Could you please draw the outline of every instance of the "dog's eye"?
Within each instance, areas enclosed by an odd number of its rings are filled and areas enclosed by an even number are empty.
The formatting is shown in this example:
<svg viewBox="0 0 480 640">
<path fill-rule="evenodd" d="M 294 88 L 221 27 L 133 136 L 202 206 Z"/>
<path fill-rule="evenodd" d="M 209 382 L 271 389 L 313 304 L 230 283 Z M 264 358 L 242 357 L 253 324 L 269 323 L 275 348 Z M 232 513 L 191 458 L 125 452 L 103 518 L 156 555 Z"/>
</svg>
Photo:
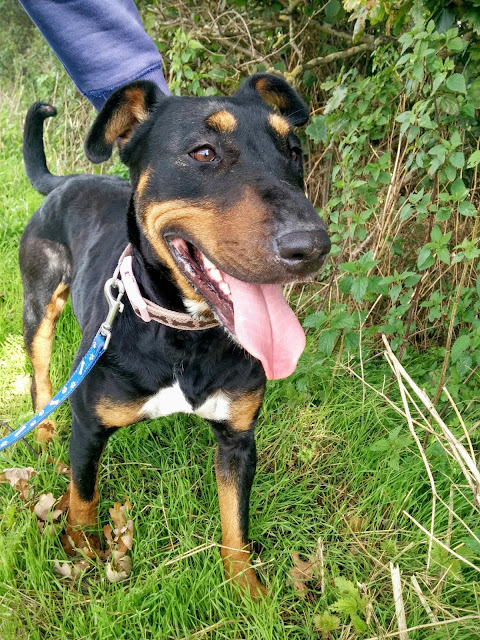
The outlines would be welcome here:
<svg viewBox="0 0 480 640">
<path fill-rule="evenodd" d="M 301 156 L 301 149 L 298 147 L 292 147 L 290 150 L 290 156 L 293 162 L 296 162 Z"/>
<path fill-rule="evenodd" d="M 189 154 L 192 158 L 199 162 L 210 162 L 216 159 L 216 155 L 214 149 L 208 146 L 203 146 L 193 151 Z"/>
</svg>

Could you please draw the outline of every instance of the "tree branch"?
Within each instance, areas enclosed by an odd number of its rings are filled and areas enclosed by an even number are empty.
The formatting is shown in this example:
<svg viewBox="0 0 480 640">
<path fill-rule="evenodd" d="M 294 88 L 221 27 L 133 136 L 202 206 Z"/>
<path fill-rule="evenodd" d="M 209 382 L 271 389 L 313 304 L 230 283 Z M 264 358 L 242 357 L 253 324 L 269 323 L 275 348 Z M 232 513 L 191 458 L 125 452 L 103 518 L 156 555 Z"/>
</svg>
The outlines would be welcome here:
<svg viewBox="0 0 480 640">
<path fill-rule="evenodd" d="M 287 81 L 291 82 L 302 72 L 310 69 L 329 64 L 334 61 L 344 59 L 368 51 L 375 50 L 376 46 L 375 40 L 371 42 L 358 45 L 345 50 L 332 53 L 321 57 L 315 58 L 303 64 L 298 65 L 291 72 L 286 74 Z"/>
</svg>

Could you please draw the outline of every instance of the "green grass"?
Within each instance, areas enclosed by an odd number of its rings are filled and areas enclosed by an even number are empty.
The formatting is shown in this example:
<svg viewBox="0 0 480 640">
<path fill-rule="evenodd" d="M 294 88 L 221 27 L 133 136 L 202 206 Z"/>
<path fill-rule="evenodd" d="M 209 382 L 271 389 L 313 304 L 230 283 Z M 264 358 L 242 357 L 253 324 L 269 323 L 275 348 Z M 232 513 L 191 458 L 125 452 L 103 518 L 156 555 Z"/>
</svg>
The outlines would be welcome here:
<svg viewBox="0 0 480 640">
<path fill-rule="evenodd" d="M 53 570 L 54 559 L 67 560 L 58 536 L 41 535 L 30 507 L 42 493 L 64 494 L 68 480 L 55 471 L 47 456 L 68 459 L 69 411 L 63 406 L 56 414 L 60 437 L 37 459 L 21 442 L 0 455 L 0 468 L 33 466 L 38 473 L 31 479 L 32 499 L 25 504 L 8 484 L 0 482 L 0 636 L 1 640 L 188 638 L 268 640 L 319 638 L 313 618 L 339 600 L 334 579 L 340 576 L 363 585 L 368 602 L 368 631 L 357 634 L 345 614 L 332 638 L 380 637 L 397 630 L 389 563 L 400 564 L 408 626 L 423 625 L 430 621 L 409 580 L 414 573 L 439 620 L 479 614 L 480 576 L 434 548 L 434 562 L 427 572 L 427 539 L 401 512 L 405 509 L 428 529 L 431 511 L 431 493 L 427 475 L 403 418 L 334 361 L 316 365 L 315 344 L 318 337 L 312 332 L 299 371 L 289 380 L 270 384 L 257 430 L 258 468 L 251 499 L 251 531 L 261 576 L 268 588 L 270 598 L 256 603 L 236 593 L 224 581 L 219 551 L 220 527 L 213 463 L 214 441 L 206 422 L 182 416 L 142 423 L 119 431 L 109 442 L 101 464 L 100 526 L 109 522 L 108 508 L 129 496 L 134 524 L 133 570 L 127 582 L 109 584 L 103 567 L 93 562 L 77 582 L 58 577 Z M 17 256 L 18 241 L 27 219 L 42 200 L 24 177 L 20 153 L 20 126 L 28 99 L 24 94 L 18 102 L 4 102 L 1 108 L 0 185 L 0 418 L 17 427 L 31 415 L 30 399 L 24 383 L 31 370 L 22 347 L 21 290 Z M 56 390 L 67 377 L 79 336 L 70 307 L 61 317 L 54 344 L 52 379 Z M 325 593 L 318 576 L 309 583 L 305 599 L 296 594 L 289 577 L 292 551 L 307 557 L 316 551 L 319 537 L 324 545 Z M 73 111 L 51 125 L 49 136 L 58 149 L 57 164 L 62 172 L 80 170 L 76 163 L 85 129 L 75 131 L 76 146 L 63 151 L 65 126 L 82 109 L 74 102 Z M 450 487 L 465 484 L 458 470 L 433 443 L 428 453 L 439 492 L 448 503 Z M 480 637 L 480 620 L 470 620 L 412 632 L 409 637 L 465 640 Z M 435 536 L 466 552 L 462 541 L 469 536 L 460 522 L 449 523 L 447 511 L 439 506 L 435 524 Z M 381 359 L 365 365 L 365 380 L 380 390 L 391 371 Z M 478 517 L 457 489 L 453 490 L 455 511 L 479 534 Z M 407 439 L 399 448 L 396 465 L 395 442 L 389 450 L 371 449 L 399 426 Z M 426 366 L 426 355 L 410 360 L 411 368 Z M 480 549 L 469 556 L 478 566 Z M 398 403 L 396 388 L 389 396 Z"/>
</svg>

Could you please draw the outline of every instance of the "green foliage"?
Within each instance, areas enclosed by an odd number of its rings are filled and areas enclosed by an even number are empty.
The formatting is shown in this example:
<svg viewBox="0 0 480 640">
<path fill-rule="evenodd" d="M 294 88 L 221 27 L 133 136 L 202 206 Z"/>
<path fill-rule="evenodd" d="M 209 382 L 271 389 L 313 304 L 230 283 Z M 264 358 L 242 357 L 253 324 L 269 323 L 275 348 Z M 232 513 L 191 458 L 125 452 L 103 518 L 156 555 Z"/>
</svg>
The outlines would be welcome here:
<svg viewBox="0 0 480 640">
<path fill-rule="evenodd" d="M 388 461 L 388 465 L 397 472 L 400 468 L 400 453 L 406 449 L 411 442 L 411 437 L 403 433 L 402 435 L 403 427 L 399 426 L 392 430 L 389 434 L 387 438 L 380 439 L 370 446 L 371 451 L 382 454 L 383 459 Z"/>
<path fill-rule="evenodd" d="M 319 631 L 324 635 L 329 636 L 331 631 L 335 631 L 340 627 L 341 621 L 339 617 L 331 614 L 327 611 L 314 617 L 314 623 L 315 629 Z"/>
<path fill-rule="evenodd" d="M 463 312 L 468 307 L 480 310 L 478 290 L 473 286 L 478 270 L 479 250 L 477 166 L 480 162 L 477 140 L 480 134 L 476 112 L 480 105 L 480 71 L 473 59 L 477 54 L 477 41 L 472 34 L 460 31 L 447 16 L 434 6 L 415 2 L 398 18 L 394 15 L 398 3 L 382 2 L 372 4 L 351 0 L 343 5 L 361 25 L 358 38 L 367 23 L 375 24 L 387 20 L 389 28 L 396 29 L 410 21 L 409 26 L 397 39 L 376 49 L 366 74 L 353 67 L 323 81 L 322 86 L 328 97 L 323 113 L 314 117 L 306 132 L 314 143 L 324 145 L 333 162 L 330 197 L 321 214 L 328 219 L 333 246 L 332 255 L 346 257 L 338 265 L 338 290 L 347 306 L 365 312 L 367 327 L 362 324 L 348 329 L 370 335 L 380 332 L 388 334 L 394 349 L 420 338 L 422 345 L 444 343 L 452 331 L 452 361 L 456 371 L 448 376 L 456 391 L 461 391 L 457 383 L 468 376 L 480 358 L 480 345 L 476 336 L 476 315 Z M 320 327 L 327 333 L 320 346 L 321 352 L 331 353 L 336 346 L 343 348 L 338 332 L 328 321 L 336 314 L 321 312 L 318 319 L 307 318 L 308 326 Z M 460 276 L 465 268 L 468 285 L 460 289 Z M 435 391 L 435 382 L 432 377 L 430 391 Z M 442 359 L 450 354 L 438 353 Z"/>
<path fill-rule="evenodd" d="M 361 635 L 365 633 L 368 629 L 367 625 L 363 619 L 368 602 L 365 598 L 361 597 L 358 588 L 349 580 L 341 576 L 333 578 L 338 592 L 338 596 L 335 602 L 329 608 L 330 610 L 341 614 L 341 616 L 349 620 L 357 633 Z"/>
</svg>

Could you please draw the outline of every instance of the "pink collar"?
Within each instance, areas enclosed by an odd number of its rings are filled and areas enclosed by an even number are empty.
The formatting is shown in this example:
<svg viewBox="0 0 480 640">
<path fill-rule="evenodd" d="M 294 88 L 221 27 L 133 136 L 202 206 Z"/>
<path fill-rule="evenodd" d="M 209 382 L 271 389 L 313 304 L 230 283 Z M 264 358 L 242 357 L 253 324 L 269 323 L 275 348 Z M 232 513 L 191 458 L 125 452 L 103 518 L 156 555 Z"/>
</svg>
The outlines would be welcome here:
<svg viewBox="0 0 480 640">
<path fill-rule="evenodd" d="M 115 271 L 114 278 L 120 276 L 130 303 L 136 315 L 146 322 L 153 320 L 164 325 L 181 330 L 202 330 L 212 328 L 219 325 L 216 320 L 196 318 L 187 313 L 181 313 L 164 308 L 143 297 L 140 292 L 138 285 L 133 272 L 132 251 L 130 243 L 123 252 L 119 259 L 117 267 Z"/>
</svg>

